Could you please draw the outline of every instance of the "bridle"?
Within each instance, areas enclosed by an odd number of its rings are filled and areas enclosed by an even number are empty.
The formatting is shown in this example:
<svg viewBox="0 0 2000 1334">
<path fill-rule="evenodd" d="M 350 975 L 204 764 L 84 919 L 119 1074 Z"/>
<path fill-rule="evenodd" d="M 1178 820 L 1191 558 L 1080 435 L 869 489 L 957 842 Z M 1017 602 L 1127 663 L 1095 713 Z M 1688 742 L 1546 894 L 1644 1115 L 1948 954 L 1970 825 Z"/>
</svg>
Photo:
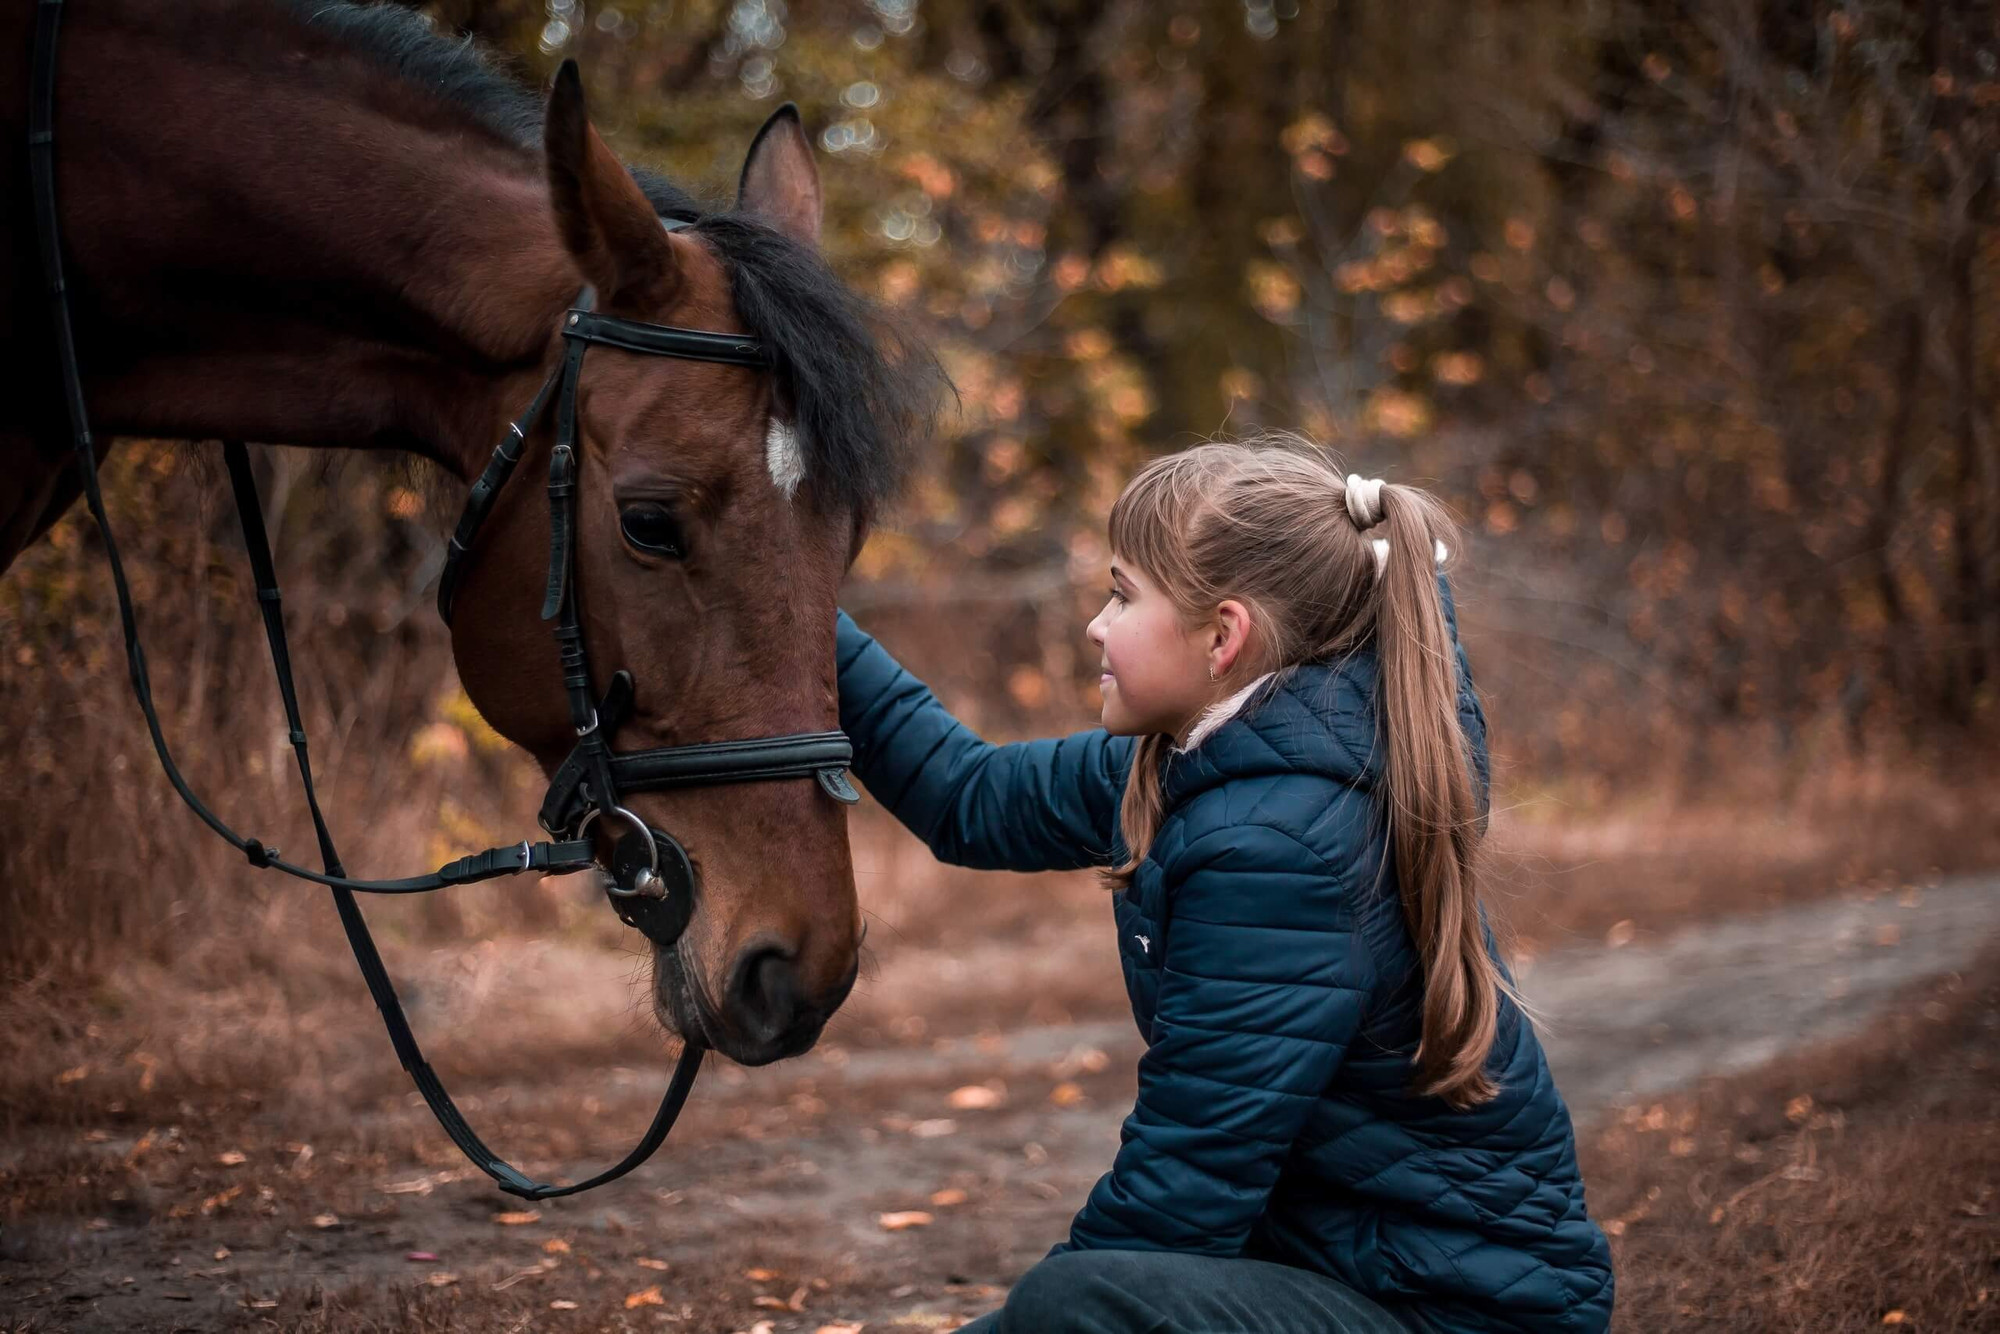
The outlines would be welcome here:
<svg viewBox="0 0 2000 1334">
<path fill-rule="evenodd" d="M 619 803 L 624 793 L 729 782 L 814 778 L 828 795 L 848 805 L 860 799 L 844 773 L 853 756 L 851 741 L 839 730 L 613 753 L 606 742 L 632 710 L 634 688 L 630 672 L 615 672 L 603 697 L 594 698 L 582 629 L 574 550 L 577 473 L 581 460 L 576 401 L 585 355 L 594 344 L 650 355 L 760 368 L 773 365 L 769 349 L 752 337 L 625 320 L 593 311 L 594 293 L 587 286 L 561 321 L 564 353 L 521 417 L 510 427 L 471 490 L 449 544 L 437 594 L 440 617 L 448 623 L 480 529 L 552 400 L 555 406 L 555 437 L 549 467 L 550 552 L 541 618 L 552 622 L 577 744 L 551 777 L 538 819 L 545 832 L 576 840 L 600 817 L 625 829 L 613 852 L 609 893 L 621 918 L 664 947 L 672 947 L 687 924 L 695 878 L 684 850 L 670 834 L 652 828 Z M 689 225 L 684 219 L 662 218 L 662 226 L 671 232 Z"/>
<path fill-rule="evenodd" d="M 243 442 L 225 442 L 224 451 L 288 727 L 324 870 L 319 873 L 286 860 L 259 838 L 238 834 L 206 805 L 186 782 L 162 733 L 128 585 L 102 497 L 64 281 L 55 188 L 53 120 L 57 39 L 63 0 L 38 0 L 29 139 L 34 206 L 78 474 L 112 572 L 133 688 L 164 772 L 187 807 L 256 866 L 329 887 L 355 957 L 400 1060 L 445 1132 L 505 1192 L 532 1200 L 575 1194 L 621 1177 L 646 1160 L 666 1138 L 691 1089 L 706 1049 L 699 1035 L 689 1034 L 654 1120 L 638 1145 L 621 1162 L 578 1184 L 537 1183 L 494 1154 L 469 1127 L 420 1050 L 354 895 L 421 893 L 531 870 L 556 875 L 596 866 L 591 826 L 601 820 L 624 830 L 614 844 L 606 890 L 617 915 L 665 949 L 673 948 L 691 918 L 696 878 L 682 844 L 620 804 L 628 793 L 709 784 L 813 778 L 830 797 L 849 805 L 859 800 L 845 773 L 853 748 L 845 734 L 835 730 L 614 753 L 608 741 L 632 710 L 634 686 L 629 672 L 614 672 L 604 696 L 595 697 L 583 635 L 575 557 L 577 477 L 581 459 L 576 396 L 586 352 L 596 344 L 647 355 L 761 368 L 775 365 L 771 351 L 754 337 L 650 324 L 597 313 L 588 287 L 562 319 L 562 355 L 521 417 L 514 422 L 472 488 L 450 542 L 439 588 L 438 609 L 447 623 L 480 529 L 552 401 L 556 421 L 547 488 L 552 534 L 541 619 L 552 622 L 577 744 L 552 776 L 539 816 L 549 840 L 496 847 L 449 863 L 429 874 L 389 880 L 353 880 L 344 871 L 318 803 L 291 668 L 280 595 L 256 486 Z M 669 231 L 689 225 L 682 219 L 662 218 Z"/>
</svg>

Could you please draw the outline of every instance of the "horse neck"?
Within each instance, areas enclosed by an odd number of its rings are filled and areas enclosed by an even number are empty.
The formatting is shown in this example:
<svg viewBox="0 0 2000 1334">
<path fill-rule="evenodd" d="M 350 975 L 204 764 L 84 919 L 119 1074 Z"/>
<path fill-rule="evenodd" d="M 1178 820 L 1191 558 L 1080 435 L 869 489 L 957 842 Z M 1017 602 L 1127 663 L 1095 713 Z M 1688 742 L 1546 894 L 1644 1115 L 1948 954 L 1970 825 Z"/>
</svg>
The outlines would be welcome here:
<svg viewBox="0 0 2000 1334">
<path fill-rule="evenodd" d="M 57 151 L 68 249 L 91 399 L 104 434 L 246 439 L 423 453 L 469 476 L 532 385 L 578 279 L 558 241 L 538 159 L 356 53 L 301 59 L 301 35 L 281 8 L 228 43 L 188 38 L 202 23 L 135 18 L 142 6 L 112 5 L 65 37 Z"/>
</svg>

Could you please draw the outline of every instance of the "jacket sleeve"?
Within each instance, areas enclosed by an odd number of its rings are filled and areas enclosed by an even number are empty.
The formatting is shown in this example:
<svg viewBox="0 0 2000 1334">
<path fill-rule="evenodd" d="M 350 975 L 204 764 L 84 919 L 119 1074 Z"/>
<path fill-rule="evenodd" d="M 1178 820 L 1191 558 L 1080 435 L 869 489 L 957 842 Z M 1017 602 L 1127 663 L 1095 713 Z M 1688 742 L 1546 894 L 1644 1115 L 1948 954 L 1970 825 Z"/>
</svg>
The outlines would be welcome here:
<svg viewBox="0 0 2000 1334">
<path fill-rule="evenodd" d="M 1236 1257 L 1264 1209 L 1283 1163 L 1360 1028 L 1373 977 L 1342 877 L 1293 836 L 1271 826 L 1234 824 L 1194 838 L 1164 869 L 1172 904 L 1150 1046 L 1140 1062 L 1137 1104 L 1123 1126 L 1121 1150 L 1073 1222 L 1069 1238 L 1050 1253 L 1083 1249 L 1167 1250 Z M 1341 817 L 1367 822 L 1366 797 L 1351 792 L 1333 799 Z"/>
<path fill-rule="evenodd" d="M 983 869 L 1038 871 L 1111 864 L 1115 855 L 1117 815 L 1134 748 L 1133 738 L 1113 738 L 1100 728 L 1063 737 L 1002 745 L 989 744 L 952 716 L 933 694 L 843 612 L 838 613 L 837 655 L 840 722 L 855 746 L 854 771 L 871 794 L 947 863 Z"/>
</svg>

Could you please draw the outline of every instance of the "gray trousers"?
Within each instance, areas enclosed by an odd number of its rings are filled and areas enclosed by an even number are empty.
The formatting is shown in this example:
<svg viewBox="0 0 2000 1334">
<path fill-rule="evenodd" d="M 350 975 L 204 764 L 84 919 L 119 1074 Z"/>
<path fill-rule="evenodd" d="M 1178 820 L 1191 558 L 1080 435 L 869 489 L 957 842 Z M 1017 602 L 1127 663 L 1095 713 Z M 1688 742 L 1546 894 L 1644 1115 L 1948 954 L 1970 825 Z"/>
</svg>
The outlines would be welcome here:
<svg viewBox="0 0 2000 1334">
<path fill-rule="evenodd" d="M 961 1328 L 960 1334 L 1408 1334 L 1425 1329 L 1412 1314 L 1396 1314 L 1325 1274 L 1258 1260 L 1151 1251 L 1089 1250 L 1049 1256 L 1030 1269 L 1011 1290 L 1003 1307 Z"/>
</svg>

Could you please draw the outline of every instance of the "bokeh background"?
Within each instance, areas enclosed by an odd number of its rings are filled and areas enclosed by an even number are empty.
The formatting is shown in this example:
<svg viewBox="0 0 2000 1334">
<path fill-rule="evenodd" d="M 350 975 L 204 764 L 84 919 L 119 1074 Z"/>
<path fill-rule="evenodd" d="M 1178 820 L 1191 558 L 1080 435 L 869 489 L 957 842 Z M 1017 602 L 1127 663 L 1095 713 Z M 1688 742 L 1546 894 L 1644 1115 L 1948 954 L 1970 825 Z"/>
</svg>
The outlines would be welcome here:
<svg viewBox="0 0 2000 1334">
<path fill-rule="evenodd" d="M 2000 855 L 2000 329 L 1994 317 L 2000 13 L 1991 3 L 1310 3 L 1306 0 L 440 1 L 423 9 L 532 84 L 576 56 L 598 125 L 623 155 L 724 197 L 760 120 L 796 100 L 820 149 L 829 261 L 934 343 L 958 387 L 903 506 L 861 553 L 843 604 L 970 722 L 997 740 L 1089 726 L 1098 702 L 1083 626 L 1100 602 L 1107 507 L 1144 459 L 1216 435 L 1295 428 L 1338 448 L 1357 471 L 1435 488 L 1461 515 L 1460 617 L 1497 751 L 1491 897 L 1532 998 L 1545 977 L 1561 1080 L 1565 1018 L 1624 1025 L 1623 1058 L 1570 1048 L 1593 1209 L 1614 1231 L 1626 1329 L 1990 1328 L 2000 1319 L 1997 902 Z M 440 1199 L 381 1191 L 411 1161 L 451 1172 L 440 1137 L 409 1109 L 322 896 L 255 878 L 173 801 L 127 692 L 115 607 L 94 528 L 74 514 L 0 580 L 0 986 L 1 1264 L 52 1328 L 104 1311 L 120 1265 L 304 1234 L 319 1260 L 214 1274 L 190 1307 L 301 1328 L 485 1327 L 518 1309 L 555 1328 L 945 1324 L 980 1306 L 1047 1246 L 1113 1150 L 1133 1054 L 1101 892 L 1089 878 L 976 876 L 939 867 L 870 803 L 854 820 L 871 971 L 808 1068 L 711 1077 L 692 1131 L 739 1182 L 805 1151 L 846 1193 L 771 1198 L 743 1229 L 624 1217 L 634 1241 L 580 1205 L 554 1242 L 675 1247 L 671 1270 L 549 1295 L 579 1264 L 501 1287 L 472 1277 L 504 1250 L 475 1183 L 433 1182 L 468 1201 L 445 1284 L 377 1234 L 433 1226 Z M 258 457 L 328 806 L 352 866 L 398 874 L 528 830 L 541 782 L 464 699 L 429 595 L 460 488 L 416 465 L 271 448 Z M 439 1061 L 549 1163 L 603 1151 L 636 1122 L 586 1087 L 615 1065 L 636 1098 L 666 1059 L 643 1013 L 638 956 L 584 884 L 546 881 L 374 908 Z M 171 735 L 226 814 L 285 847 L 309 846 L 220 461 L 203 445 L 126 442 L 106 475 Z M 558 1113 L 528 1095 L 547 1070 L 575 1076 Z M 1740 1004 L 1663 1007 L 1678 984 Z M 934 1221 L 884 1232 L 907 1204 Z"/>
</svg>

